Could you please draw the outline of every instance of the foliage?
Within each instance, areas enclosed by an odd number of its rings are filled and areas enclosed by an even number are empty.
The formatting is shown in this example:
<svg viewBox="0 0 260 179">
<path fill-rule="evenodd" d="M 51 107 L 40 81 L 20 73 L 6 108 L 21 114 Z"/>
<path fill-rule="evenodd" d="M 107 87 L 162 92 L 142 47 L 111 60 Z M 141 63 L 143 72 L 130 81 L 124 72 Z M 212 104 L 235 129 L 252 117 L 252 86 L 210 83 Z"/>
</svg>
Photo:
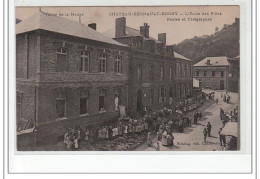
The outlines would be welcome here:
<svg viewBox="0 0 260 179">
<path fill-rule="evenodd" d="M 230 25 L 225 24 L 221 30 L 215 32 L 214 34 L 210 35 L 206 35 L 199 37 L 195 36 L 194 38 L 185 40 L 176 45 L 173 45 L 174 49 L 176 52 L 181 54 L 192 60 L 196 63 L 200 61 L 206 57 L 215 56 L 220 56 L 235 57 L 239 55 L 240 50 L 239 29 L 239 18 L 236 18 L 234 23 Z"/>
</svg>

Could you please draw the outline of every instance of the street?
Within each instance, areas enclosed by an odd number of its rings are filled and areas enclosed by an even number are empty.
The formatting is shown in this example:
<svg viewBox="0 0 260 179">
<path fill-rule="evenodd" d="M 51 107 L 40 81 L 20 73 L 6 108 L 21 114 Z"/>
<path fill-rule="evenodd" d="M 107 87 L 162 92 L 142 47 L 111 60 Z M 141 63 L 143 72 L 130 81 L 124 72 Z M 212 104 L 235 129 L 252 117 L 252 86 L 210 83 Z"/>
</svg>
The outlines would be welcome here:
<svg viewBox="0 0 260 179">
<path fill-rule="evenodd" d="M 221 93 L 226 93 L 223 91 L 215 91 L 215 99 L 218 98 L 219 100 L 218 104 L 214 103 L 207 107 L 208 103 L 207 102 L 202 106 L 196 110 L 189 113 L 188 115 L 193 119 L 193 114 L 197 111 L 201 111 L 203 115 L 203 119 L 196 125 L 192 123 L 192 127 L 186 127 L 183 133 L 173 133 L 174 137 L 174 146 L 169 147 L 165 146 L 162 146 L 160 141 L 160 151 L 214 151 L 212 150 L 220 151 L 221 147 L 219 144 L 219 140 L 218 131 L 221 126 L 221 122 L 219 114 L 220 108 L 227 112 L 231 111 L 239 103 L 238 94 L 236 93 L 228 93 L 231 98 L 231 103 L 227 104 L 221 98 Z M 141 151 L 141 150 L 152 151 L 156 151 L 156 144 L 157 142 L 155 134 L 152 142 L 154 142 L 152 147 L 147 147 L 147 144 L 144 144 L 138 147 L 136 150 Z M 209 121 L 212 126 L 211 133 L 211 137 L 207 137 L 206 144 L 202 143 L 204 142 L 203 130 L 206 126 Z M 206 93 L 212 92 L 212 91 L 207 89 L 203 91 Z"/>
</svg>

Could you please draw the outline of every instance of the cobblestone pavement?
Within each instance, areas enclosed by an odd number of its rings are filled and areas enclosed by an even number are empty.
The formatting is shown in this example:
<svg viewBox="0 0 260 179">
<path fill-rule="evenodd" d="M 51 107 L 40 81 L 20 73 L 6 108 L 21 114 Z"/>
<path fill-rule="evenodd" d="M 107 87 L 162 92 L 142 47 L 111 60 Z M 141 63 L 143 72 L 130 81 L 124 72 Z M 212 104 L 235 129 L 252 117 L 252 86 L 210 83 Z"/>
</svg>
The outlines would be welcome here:
<svg viewBox="0 0 260 179">
<path fill-rule="evenodd" d="M 237 93 L 228 93 L 231 97 L 231 103 L 227 104 L 221 98 L 221 93 L 226 93 L 223 91 L 215 91 L 215 99 L 218 98 L 220 103 L 216 104 L 216 103 L 211 104 L 207 102 L 196 111 L 202 110 L 201 111 L 203 114 L 203 118 L 200 122 L 199 120 L 197 125 L 192 124 L 192 126 L 185 128 L 183 133 L 174 133 L 174 146 L 170 147 L 162 146 L 160 141 L 160 151 L 211 151 L 215 150 L 217 151 L 221 150 L 221 146 L 219 144 L 218 131 L 221 126 L 221 122 L 219 114 L 220 108 L 227 112 L 231 111 L 238 103 L 239 99 Z M 207 143 L 203 144 L 204 139 L 203 138 L 203 130 L 206 126 L 209 121 L 212 124 L 211 137 L 207 137 Z M 144 144 L 135 150 L 155 151 L 156 141 L 155 137 L 153 141 L 154 142 L 153 146 L 149 148 Z M 193 116 L 195 111 L 188 114 Z M 205 90 L 206 93 L 211 92 L 210 90 Z"/>
</svg>

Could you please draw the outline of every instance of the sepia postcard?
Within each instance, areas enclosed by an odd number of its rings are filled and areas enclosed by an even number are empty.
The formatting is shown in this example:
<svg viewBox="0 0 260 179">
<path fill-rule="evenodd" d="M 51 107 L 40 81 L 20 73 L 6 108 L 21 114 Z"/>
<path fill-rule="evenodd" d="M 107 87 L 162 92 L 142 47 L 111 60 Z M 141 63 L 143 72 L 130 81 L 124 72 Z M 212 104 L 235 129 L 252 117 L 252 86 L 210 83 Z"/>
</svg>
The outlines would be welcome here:
<svg viewBox="0 0 260 179">
<path fill-rule="evenodd" d="M 65 151 L 69 152 L 80 151 L 144 151 L 148 153 L 152 151 L 162 152 L 167 151 L 241 151 L 240 112 L 240 6 L 155 6 L 67 7 L 15 7 L 16 81 L 16 127 L 16 151 Z"/>
</svg>

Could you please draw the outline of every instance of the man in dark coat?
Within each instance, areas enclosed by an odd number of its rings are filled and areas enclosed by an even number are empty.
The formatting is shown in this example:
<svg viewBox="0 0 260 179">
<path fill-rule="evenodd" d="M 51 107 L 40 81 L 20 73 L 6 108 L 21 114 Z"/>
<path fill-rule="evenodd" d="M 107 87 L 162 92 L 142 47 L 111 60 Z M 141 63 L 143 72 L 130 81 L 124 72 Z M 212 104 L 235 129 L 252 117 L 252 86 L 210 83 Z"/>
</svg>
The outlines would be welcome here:
<svg viewBox="0 0 260 179">
<path fill-rule="evenodd" d="M 197 116 L 198 118 L 197 111 L 194 115 L 194 124 L 197 124 Z"/>
<path fill-rule="evenodd" d="M 210 122 L 208 122 L 207 127 L 208 137 L 212 136 L 211 135 L 210 132 L 211 134 L 211 127 L 212 129 Z"/>
</svg>

